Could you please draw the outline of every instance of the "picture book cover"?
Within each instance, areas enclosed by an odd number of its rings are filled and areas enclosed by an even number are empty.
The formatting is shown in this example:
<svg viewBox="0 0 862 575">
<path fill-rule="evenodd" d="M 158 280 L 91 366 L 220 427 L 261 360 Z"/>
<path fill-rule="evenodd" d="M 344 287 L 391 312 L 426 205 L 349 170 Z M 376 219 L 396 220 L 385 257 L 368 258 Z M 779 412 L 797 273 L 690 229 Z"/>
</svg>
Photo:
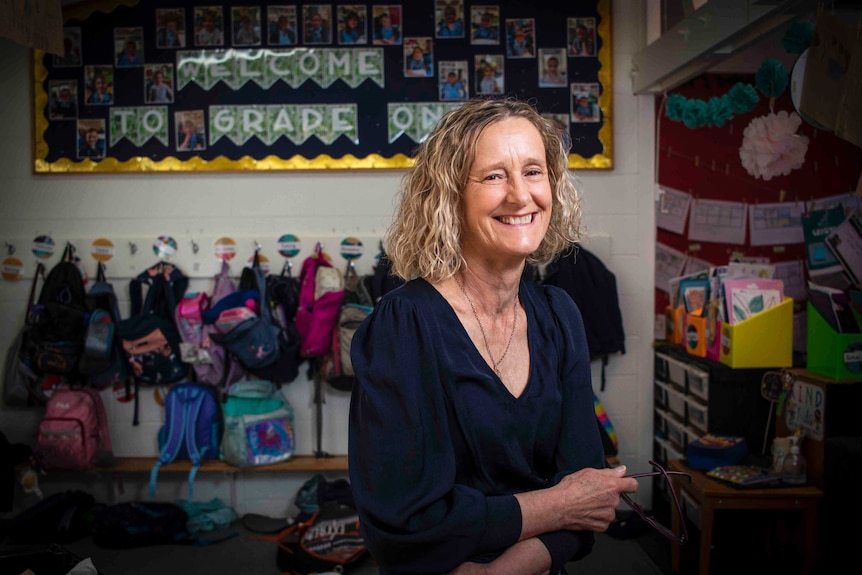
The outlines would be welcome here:
<svg viewBox="0 0 862 575">
<path fill-rule="evenodd" d="M 726 309 L 729 324 L 735 324 L 745 320 L 757 314 L 780 304 L 784 299 L 783 281 L 779 279 L 751 278 L 747 279 L 726 279 L 722 282 L 726 300 Z"/>
</svg>

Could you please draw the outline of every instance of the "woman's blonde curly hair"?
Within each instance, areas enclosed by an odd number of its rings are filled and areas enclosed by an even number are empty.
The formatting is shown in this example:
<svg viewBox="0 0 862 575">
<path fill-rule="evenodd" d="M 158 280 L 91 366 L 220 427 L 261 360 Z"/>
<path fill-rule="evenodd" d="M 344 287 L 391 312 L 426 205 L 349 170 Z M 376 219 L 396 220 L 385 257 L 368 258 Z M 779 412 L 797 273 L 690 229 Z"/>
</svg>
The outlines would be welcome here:
<svg viewBox="0 0 862 575">
<path fill-rule="evenodd" d="M 468 101 L 458 108 L 443 115 L 427 138 L 419 147 L 414 164 L 401 180 L 394 219 L 386 233 L 385 250 L 392 263 L 392 273 L 405 280 L 422 277 L 431 281 L 441 281 L 457 273 L 463 265 L 460 239 L 462 220 L 462 197 L 475 156 L 477 142 L 484 129 L 494 123 L 511 118 L 525 118 L 537 128 L 544 144 L 552 199 L 552 215 L 547 233 L 537 250 L 527 258 L 528 263 L 539 264 L 549 261 L 582 239 L 580 200 L 574 180 L 568 170 L 568 148 L 559 127 L 539 114 L 531 103 L 511 97 L 501 98 L 479 98 Z"/>
</svg>

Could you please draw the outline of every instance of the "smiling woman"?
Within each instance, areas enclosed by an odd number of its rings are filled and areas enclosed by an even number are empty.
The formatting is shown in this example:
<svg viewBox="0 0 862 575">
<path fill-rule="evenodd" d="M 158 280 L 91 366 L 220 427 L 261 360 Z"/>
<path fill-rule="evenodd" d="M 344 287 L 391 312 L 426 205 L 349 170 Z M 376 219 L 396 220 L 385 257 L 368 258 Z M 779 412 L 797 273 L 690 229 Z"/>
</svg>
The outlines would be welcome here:
<svg viewBox="0 0 862 575">
<path fill-rule="evenodd" d="M 556 126 L 540 116 L 529 103 L 512 98 L 473 99 L 442 117 L 418 150 L 415 163 L 402 180 L 395 217 L 385 242 L 394 273 L 407 283 L 385 295 L 355 334 L 351 351 L 356 378 L 351 399 L 348 454 L 350 478 L 365 540 L 382 574 L 451 572 L 456 575 L 475 573 L 486 563 L 497 573 L 560 573 L 566 563 L 585 557 L 592 549 L 595 531 L 606 531 L 623 494 L 637 490 L 637 480 L 623 477 L 625 468 L 607 469 L 595 419 L 588 349 L 580 312 L 565 291 L 525 280 L 526 265 L 546 262 L 581 238 L 579 198 L 568 171 L 567 149 Z"/>
</svg>

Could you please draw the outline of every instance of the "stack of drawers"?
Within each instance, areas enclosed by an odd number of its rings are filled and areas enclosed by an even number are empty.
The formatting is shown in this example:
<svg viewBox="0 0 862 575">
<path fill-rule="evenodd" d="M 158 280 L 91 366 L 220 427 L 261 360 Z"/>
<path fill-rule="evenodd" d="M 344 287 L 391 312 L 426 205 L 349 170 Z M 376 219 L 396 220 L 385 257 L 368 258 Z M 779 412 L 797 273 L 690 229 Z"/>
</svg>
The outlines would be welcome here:
<svg viewBox="0 0 862 575">
<path fill-rule="evenodd" d="M 668 460 L 685 458 L 686 448 L 689 442 L 707 433 L 744 436 L 752 453 L 761 452 L 771 406 L 760 394 L 760 383 L 765 369 L 734 369 L 720 363 L 690 355 L 679 345 L 657 345 L 655 349 L 654 374 L 654 446 L 653 459 L 664 465 Z M 664 481 L 656 483 L 658 493 L 664 493 Z"/>
</svg>

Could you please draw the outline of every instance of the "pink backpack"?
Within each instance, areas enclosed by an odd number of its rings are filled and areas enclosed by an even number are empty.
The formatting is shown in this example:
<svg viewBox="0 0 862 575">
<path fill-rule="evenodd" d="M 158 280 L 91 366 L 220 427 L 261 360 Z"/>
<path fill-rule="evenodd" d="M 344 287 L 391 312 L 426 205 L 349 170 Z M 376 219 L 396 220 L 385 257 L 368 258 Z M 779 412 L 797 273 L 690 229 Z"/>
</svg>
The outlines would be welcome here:
<svg viewBox="0 0 862 575">
<path fill-rule="evenodd" d="M 94 467 L 109 466 L 113 463 L 113 451 L 106 411 L 100 393 L 90 387 L 76 388 L 66 386 L 55 390 L 47 401 L 45 413 L 38 426 L 34 452 L 37 463 L 46 469 L 81 471 Z"/>
<path fill-rule="evenodd" d="M 332 266 L 320 243 L 318 243 L 314 254 L 306 258 L 301 268 L 300 281 L 299 303 L 296 314 L 295 325 L 302 338 L 300 354 L 304 357 L 322 356 L 330 351 L 332 343 L 332 333 L 335 328 L 344 293 L 344 285 L 342 272 Z"/>
<path fill-rule="evenodd" d="M 236 285 L 229 275 L 229 265 L 223 260 L 220 273 L 216 275 L 212 295 L 201 292 L 187 294 L 179 303 L 175 310 L 175 320 L 182 342 L 180 343 L 183 361 L 192 365 L 197 381 L 215 386 L 224 390 L 232 383 L 242 378 L 244 374 L 241 364 L 235 361 L 228 361 L 227 349 L 211 340 L 210 335 L 217 332 L 217 326 L 204 324 L 203 315 L 211 306 L 226 296 L 236 291 Z"/>
</svg>

